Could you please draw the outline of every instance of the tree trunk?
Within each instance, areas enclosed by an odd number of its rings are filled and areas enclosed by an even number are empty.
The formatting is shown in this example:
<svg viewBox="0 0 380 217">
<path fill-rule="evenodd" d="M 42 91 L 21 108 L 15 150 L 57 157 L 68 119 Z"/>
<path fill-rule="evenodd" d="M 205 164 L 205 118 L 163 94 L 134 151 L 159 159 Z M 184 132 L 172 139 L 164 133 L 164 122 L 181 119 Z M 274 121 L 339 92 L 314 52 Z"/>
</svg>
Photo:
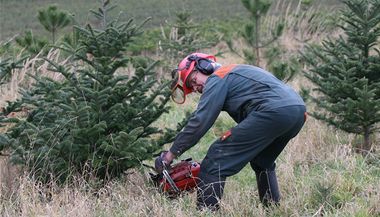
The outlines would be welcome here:
<svg viewBox="0 0 380 217">
<path fill-rule="evenodd" d="M 369 152 L 371 150 L 370 135 L 370 131 L 368 127 L 367 126 L 364 130 L 364 134 L 363 137 L 364 135 L 363 141 L 364 139 L 361 149 L 363 150 L 361 151 Z"/>
<path fill-rule="evenodd" d="M 53 28 L 52 32 L 52 36 L 53 46 L 55 44 L 55 40 L 56 30 L 57 29 Z"/>
<path fill-rule="evenodd" d="M 260 33 L 259 35 L 260 27 L 259 29 L 260 21 L 260 12 L 257 8 L 255 16 L 255 31 L 256 39 L 255 37 L 256 47 L 256 66 L 259 67 L 260 67 Z M 255 4 L 258 9 L 259 2 L 260 1 L 256 0 Z"/>
</svg>

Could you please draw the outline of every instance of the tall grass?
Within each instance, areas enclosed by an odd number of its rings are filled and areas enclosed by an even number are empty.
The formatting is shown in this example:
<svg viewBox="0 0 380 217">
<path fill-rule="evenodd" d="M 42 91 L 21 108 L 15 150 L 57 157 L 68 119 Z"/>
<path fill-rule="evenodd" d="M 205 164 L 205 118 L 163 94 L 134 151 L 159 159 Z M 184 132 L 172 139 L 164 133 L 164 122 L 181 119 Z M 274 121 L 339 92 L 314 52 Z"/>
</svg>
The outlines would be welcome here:
<svg viewBox="0 0 380 217">
<path fill-rule="evenodd" d="M 15 69 L 12 71 L 12 75 L 10 79 L 6 84 L 0 85 L 0 108 L 6 105 L 6 101 L 15 101 L 20 95 L 20 89 L 27 89 L 31 87 L 33 80 L 29 75 L 42 76 L 48 76 L 53 79 L 57 80 L 60 79 L 60 75 L 57 73 L 49 71 L 49 63 L 43 59 L 44 55 L 40 53 L 35 56 L 24 61 L 24 67 L 19 69 Z M 47 59 L 64 64 L 66 63 L 67 59 L 63 60 L 60 54 L 60 51 L 56 49 L 51 49 L 46 56 Z"/>
</svg>

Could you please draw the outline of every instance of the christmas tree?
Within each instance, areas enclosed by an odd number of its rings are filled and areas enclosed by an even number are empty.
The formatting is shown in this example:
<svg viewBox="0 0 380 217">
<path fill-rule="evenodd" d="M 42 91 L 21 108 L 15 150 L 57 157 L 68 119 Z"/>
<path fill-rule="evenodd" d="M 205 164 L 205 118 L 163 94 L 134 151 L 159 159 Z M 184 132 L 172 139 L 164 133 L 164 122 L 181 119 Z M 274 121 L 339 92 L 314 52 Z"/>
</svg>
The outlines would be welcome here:
<svg viewBox="0 0 380 217">
<path fill-rule="evenodd" d="M 203 49 L 210 48 L 217 43 L 217 39 L 211 40 L 206 40 L 204 36 L 201 34 L 199 25 L 195 24 L 191 18 L 191 13 L 187 11 L 181 11 L 176 13 L 176 20 L 174 24 L 169 24 L 168 28 L 162 30 L 162 39 L 160 42 L 160 48 L 165 56 L 169 61 L 168 65 L 174 66 L 178 64 L 184 57 L 192 53 L 197 52 Z"/>
<path fill-rule="evenodd" d="M 173 140 L 175 135 L 180 128 L 174 130 L 157 128 L 152 125 L 162 114 L 169 111 L 167 104 L 170 94 L 166 83 L 157 82 L 155 74 L 153 70 L 156 62 L 151 63 L 145 58 L 137 56 L 128 56 L 127 46 L 134 43 L 134 38 L 142 34 L 141 26 L 134 25 L 132 19 L 127 22 L 121 22 L 117 20 L 109 20 L 104 17 L 110 8 L 109 1 L 105 1 L 102 7 L 94 13 L 102 20 L 103 24 L 99 30 L 90 25 L 83 27 L 77 27 L 79 45 L 74 47 L 64 43 L 59 49 L 65 50 L 72 57 L 64 66 L 45 58 L 51 65 L 51 70 L 61 75 L 61 79 L 56 80 L 39 75 L 33 76 L 35 82 L 31 90 L 23 91 L 22 97 L 18 102 L 11 104 L 28 111 L 28 116 L 24 119 L 18 119 L 16 124 L 5 133 L 0 135 L 0 147 L 11 151 L 11 161 L 27 166 L 35 177 L 44 182 L 48 182 L 53 179 L 61 182 L 68 181 L 72 175 L 82 174 L 86 177 L 97 177 L 103 180 L 107 180 L 119 176 L 129 169 L 140 165 L 143 160 L 152 158 L 153 154 L 164 144 Z M 15 121 L 4 117 L 11 111 L 9 109 L 1 115 L 0 122 Z M 129 71 L 129 76 L 124 73 L 127 67 L 135 70 Z"/>
<path fill-rule="evenodd" d="M 371 135 L 379 130 L 378 125 L 380 120 L 380 51 L 376 46 L 378 45 L 380 36 L 380 1 L 366 0 L 348 0 L 344 2 L 346 8 L 342 13 L 342 25 L 339 26 L 344 32 L 338 39 L 333 39 L 325 40 L 321 46 L 309 46 L 306 53 L 303 56 L 310 69 L 305 72 L 306 77 L 316 85 L 315 89 L 318 94 L 311 97 L 317 108 L 312 114 L 313 116 L 347 132 L 357 134 L 363 136 L 363 141 L 360 147 L 363 150 L 371 150 Z"/>
<path fill-rule="evenodd" d="M 244 59 L 245 63 L 264 68 L 263 57 L 265 57 L 266 63 L 266 69 L 273 73 L 277 78 L 286 82 L 290 80 L 295 76 L 297 64 L 294 58 L 289 58 L 289 61 L 284 58 L 288 58 L 285 51 L 282 47 L 278 40 L 283 33 L 285 24 L 283 20 L 279 20 L 270 25 L 262 22 L 270 16 L 270 11 L 273 1 L 271 0 L 240 0 L 249 13 L 249 18 L 240 33 L 240 35 L 243 40 L 243 48 L 240 52 L 232 39 L 226 41 L 229 48 L 233 53 Z"/>
<path fill-rule="evenodd" d="M 72 19 L 68 13 L 67 12 L 58 10 L 57 6 L 53 5 L 45 9 L 41 10 L 39 10 L 38 15 L 38 19 L 45 29 L 51 33 L 52 35 L 52 44 L 55 44 L 58 30 L 62 29 L 69 25 L 71 23 Z"/>
</svg>

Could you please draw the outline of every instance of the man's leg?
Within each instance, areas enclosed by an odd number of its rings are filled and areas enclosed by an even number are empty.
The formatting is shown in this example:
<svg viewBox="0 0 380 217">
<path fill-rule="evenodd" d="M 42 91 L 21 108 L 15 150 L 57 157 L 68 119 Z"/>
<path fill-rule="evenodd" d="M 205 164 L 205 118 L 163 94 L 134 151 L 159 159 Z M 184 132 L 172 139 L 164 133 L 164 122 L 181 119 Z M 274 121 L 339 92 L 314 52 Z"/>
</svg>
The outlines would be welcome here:
<svg viewBox="0 0 380 217">
<path fill-rule="evenodd" d="M 290 129 L 282 135 L 277 138 L 269 145 L 254 158 L 250 163 L 251 167 L 255 171 L 258 189 L 260 201 L 262 202 L 264 206 L 268 206 L 271 204 L 279 204 L 280 198 L 280 194 L 276 175 L 275 168 L 276 166 L 275 161 L 276 159 L 291 139 L 296 136 L 304 124 L 304 120 L 302 118 L 298 118 L 298 121 L 295 121 Z M 303 113 L 302 109 L 299 113 Z"/>
<path fill-rule="evenodd" d="M 226 178 L 239 172 L 245 165 L 253 160 L 278 138 L 278 136 L 290 131 L 294 126 L 294 121 L 296 114 L 288 109 L 280 109 L 277 111 L 254 111 L 249 114 L 245 120 L 240 123 L 235 127 L 231 129 L 231 134 L 228 138 L 216 140 L 210 147 L 207 154 L 201 164 L 201 174 L 204 180 L 200 187 L 199 196 L 204 198 L 198 200 L 198 206 L 202 206 L 200 202 L 210 202 L 202 205 L 207 206 L 217 207 L 217 204 L 223 193 L 224 182 Z M 207 200 L 201 193 L 201 191 L 205 192 L 208 186 L 212 186 L 219 191 L 210 193 L 205 195 L 211 196 L 215 199 Z M 277 157 L 283 148 L 281 148 L 276 156 Z M 303 111 L 301 115 L 303 121 Z"/>
<path fill-rule="evenodd" d="M 277 179 L 276 174 L 274 169 L 266 169 L 255 167 L 254 169 L 256 176 L 257 184 L 258 188 L 259 198 L 263 205 L 267 207 L 271 204 L 279 204 L 280 198 L 280 194 Z"/>
<path fill-rule="evenodd" d="M 223 194 L 224 183 L 227 177 L 231 176 L 237 173 L 259 153 L 268 145 L 272 142 L 275 135 L 278 135 L 281 130 L 282 126 L 275 127 L 275 130 L 272 130 L 277 123 L 275 115 L 271 112 L 253 112 L 246 119 L 231 130 L 231 134 L 228 138 L 216 140 L 210 147 L 207 154 L 201 164 L 200 181 L 197 198 L 198 208 L 208 207 L 212 210 L 215 210 L 219 208 L 219 201 Z"/>
<path fill-rule="evenodd" d="M 213 211 L 215 211 L 219 209 L 219 201 L 221 198 L 223 194 L 225 182 L 225 178 L 218 176 L 214 176 L 201 171 L 199 175 L 200 180 L 198 184 L 197 195 L 197 208 L 201 210 L 204 208 L 207 208 Z"/>
</svg>

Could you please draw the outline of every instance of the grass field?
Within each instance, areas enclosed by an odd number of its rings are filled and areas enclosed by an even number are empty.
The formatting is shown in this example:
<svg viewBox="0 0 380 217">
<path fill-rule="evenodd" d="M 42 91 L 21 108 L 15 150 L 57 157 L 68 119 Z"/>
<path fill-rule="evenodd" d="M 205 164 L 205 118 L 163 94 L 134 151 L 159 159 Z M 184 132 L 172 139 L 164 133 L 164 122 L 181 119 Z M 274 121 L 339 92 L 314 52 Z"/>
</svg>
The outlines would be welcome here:
<svg viewBox="0 0 380 217">
<path fill-rule="evenodd" d="M 183 1 L 181 0 L 117 0 L 112 2 L 120 7 L 115 12 L 120 10 L 124 12 L 123 16 L 128 18 L 133 17 L 139 22 L 144 21 L 148 16 L 153 18 L 147 25 L 148 27 L 164 25 L 166 20 L 170 20 L 174 18 L 177 11 L 188 10 L 195 14 L 198 19 L 224 19 L 228 17 L 235 17 L 244 13 L 244 9 L 242 5 L 235 0 L 214 1 L 188 0 Z M 76 20 L 81 24 L 88 22 L 92 22 L 92 17 L 89 12 L 90 9 L 96 9 L 101 5 L 100 1 L 92 0 L 67 0 L 63 1 L 45 0 L 39 0 L 35 1 L 23 0 L 16 1 L 8 0 L 1 0 L 1 11 L 0 15 L 1 29 L 1 34 L 0 41 L 15 34 L 20 33 L 27 29 L 31 29 L 37 33 L 43 34 L 42 26 L 38 23 L 37 16 L 38 10 L 46 7 L 51 4 L 55 4 L 61 9 L 66 10 L 75 15 Z M 6 19 L 11 16 L 14 19 Z"/>
<path fill-rule="evenodd" d="M 198 22 L 202 20 L 224 20 L 238 17 L 242 18 L 247 16 L 246 10 L 239 0 L 115 0 L 111 2 L 119 6 L 118 10 L 114 11 L 118 13 L 119 9 L 124 12 L 124 16 L 129 18 L 134 17 L 139 23 L 148 17 L 152 17 L 151 21 L 147 23 L 146 27 L 158 27 L 161 25 L 166 25 L 166 21 L 174 20 L 176 12 L 184 10 L 190 11 L 194 19 Z M 38 10 L 45 8 L 49 5 L 56 4 L 59 9 L 65 10 L 75 15 L 75 19 L 81 24 L 94 21 L 89 12 L 90 9 L 96 9 L 101 5 L 99 0 L 6 0 L 0 0 L 0 41 L 10 38 L 17 34 L 21 34 L 26 30 L 31 29 L 37 35 L 47 34 L 37 19 Z M 339 0 L 315 0 L 314 3 L 330 7 L 338 4 Z M 298 2 L 298 0 L 291 0 L 287 2 Z"/>
</svg>

